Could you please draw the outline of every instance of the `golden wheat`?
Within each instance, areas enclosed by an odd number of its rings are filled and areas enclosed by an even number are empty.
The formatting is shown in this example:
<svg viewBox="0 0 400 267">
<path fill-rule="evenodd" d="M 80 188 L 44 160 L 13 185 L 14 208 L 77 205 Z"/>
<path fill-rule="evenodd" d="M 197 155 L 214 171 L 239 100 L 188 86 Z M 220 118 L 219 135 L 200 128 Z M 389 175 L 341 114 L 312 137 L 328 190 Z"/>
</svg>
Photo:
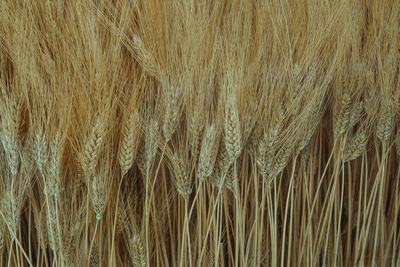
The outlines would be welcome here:
<svg viewBox="0 0 400 267">
<path fill-rule="evenodd" d="M 252 1 L 98 0 L 65 1 L 61 0 L 42 1 L 2 0 L 0 6 L 0 266 L 350 266 L 400 266 L 400 164 L 399 104 L 400 100 L 400 0 L 308 1 L 256 0 Z"/>
</svg>

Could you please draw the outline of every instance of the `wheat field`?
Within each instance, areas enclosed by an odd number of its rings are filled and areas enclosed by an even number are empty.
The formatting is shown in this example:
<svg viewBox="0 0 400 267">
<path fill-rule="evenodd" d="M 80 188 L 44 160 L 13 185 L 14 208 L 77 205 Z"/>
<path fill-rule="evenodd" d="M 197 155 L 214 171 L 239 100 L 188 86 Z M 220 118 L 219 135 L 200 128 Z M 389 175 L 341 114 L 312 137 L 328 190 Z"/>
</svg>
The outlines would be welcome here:
<svg viewBox="0 0 400 267">
<path fill-rule="evenodd" d="M 236 266 L 400 266 L 400 0 L 250 0 L 36 0 L 0 0 L 0 266 Z"/>
</svg>

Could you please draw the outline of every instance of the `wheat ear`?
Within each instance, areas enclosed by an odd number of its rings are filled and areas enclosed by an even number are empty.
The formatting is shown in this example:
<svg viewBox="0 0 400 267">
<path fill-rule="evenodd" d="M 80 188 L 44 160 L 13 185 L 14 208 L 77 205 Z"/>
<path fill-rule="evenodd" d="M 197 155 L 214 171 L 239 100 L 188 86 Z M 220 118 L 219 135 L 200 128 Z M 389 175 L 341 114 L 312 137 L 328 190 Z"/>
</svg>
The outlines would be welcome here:
<svg viewBox="0 0 400 267">
<path fill-rule="evenodd" d="M 239 156 L 241 152 L 241 132 L 240 125 L 238 108 L 236 98 L 232 95 L 228 95 L 225 105 L 225 146 L 231 162 L 235 161 Z"/>
<path fill-rule="evenodd" d="M 7 113 L 3 116 L 0 132 L 0 140 L 3 146 L 4 150 L 6 154 L 6 158 L 12 177 L 15 177 L 17 174 L 20 161 L 19 154 L 18 155 L 19 145 L 18 134 L 19 120 L 16 102 L 10 100 L 9 105 L 9 109 Z"/>
<path fill-rule="evenodd" d="M 176 129 L 178 123 L 180 114 L 179 113 L 179 108 L 177 91 L 168 91 L 166 94 L 165 104 L 166 104 L 164 121 L 163 126 L 163 132 L 166 142 L 168 142 L 171 138 Z"/>
<path fill-rule="evenodd" d="M 196 109 L 196 105 L 192 115 L 190 118 L 188 125 L 188 131 L 190 138 L 189 144 L 189 148 L 191 152 L 191 154 L 194 160 L 194 162 L 196 162 L 198 158 L 200 153 L 199 146 L 199 142 L 201 134 L 203 130 L 202 115 L 201 116 L 202 113 Z"/>
<path fill-rule="evenodd" d="M 188 198 L 192 190 L 191 181 L 190 177 L 188 175 L 187 169 L 183 160 L 179 155 L 175 154 L 173 154 L 172 159 L 172 164 L 175 175 L 176 181 L 176 186 L 179 193 L 186 199 Z"/>
<path fill-rule="evenodd" d="M 393 108 L 389 101 L 385 101 L 387 102 L 382 108 L 379 114 L 379 116 L 376 133 L 377 137 L 381 140 L 382 143 L 386 143 L 386 141 L 390 138 L 392 129 L 393 113 Z"/>
<path fill-rule="evenodd" d="M 200 154 L 199 162 L 197 172 L 197 177 L 200 183 L 203 183 L 205 179 L 211 175 L 213 170 L 216 158 L 217 151 L 216 146 L 216 130 L 213 124 L 207 128 L 202 143 Z"/>
<path fill-rule="evenodd" d="M 350 120 L 351 104 L 351 98 L 349 94 L 345 92 L 341 98 L 341 101 L 339 109 L 335 111 L 334 116 L 334 138 L 336 139 L 340 137 L 348 128 L 349 120 Z"/>
<path fill-rule="evenodd" d="M 132 166 L 137 148 L 138 138 L 139 137 L 137 128 L 139 124 L 139 116 L 137 112 L 130 113 L 130 115 L 124 127 L 122 135 L 122 139 L 120 147 L 119 158 L 118 157 L 121 170 L 121 176 L 124 176 L 129 170 Z"/>
<path fill-rule="evenodd" d="M 353 127 L 360 121 L 362 113 L 364 109 L 364 104 L 363 102 L 359 102 L 359 103 L 354 105 L 351 111 L 351 113 L 349 119 L 349 127 L 347 128 L 351 129 Z"/>
<path fill-rule="evenodd" d="M 158 77 L 158 67 L 154 57 L 150 51 L 145 47 L 144 43 L 141 38 L 137 35 L 133 33 L 132 39 L 133 43 L 133 47 L 136 53 L 138 62 L 143 68 L 146 71 L 150 74 L 156 77 Z"/>
<path fill-rule="evenodd" d="M 50 195 L 50 196 L 54 196 L 57 201 L 58 198 L 61 190 L 60 183 L 60 169 L 61 155 L 58 138 L 57 136 L 50 144 L 50 155 L 48 167 L 48 176 L 46 180 L 47 185 L 46 183 L 47 190 Z"/>
<path fill-rule="evenodd" d="M 216 162 L 217 162 L 217 165 L 214 172 L 212 181 L 215 186 L 220 188 L 223 184 L 223 177 L 226 173 L 231 165 L 232 164 L 230 156 L 229 157 L 226 147 L 227 146 L 221 145 L 219 149 Z"/>
<path fill-rule="evenodd" d="M 235 176 L 233 172 L 234 169 L 232 168 L 235 166 L 231 165 L 228 169 L 226 173 L 225 181 L 225 185 L 227 189 L 228 189 L 234 193 L 236 194 L 236 190 L 237 186 L 236 185 L 238 184 L 238 180 Z"/>
<path fill-rule="evenodd" d="M 397 155 L 400 156 L 400 130 L 399 130 L 396 135 L 396 138 L 395 143 Z"/>
<path fill-rule="evenodd" d="M 19 206 L 16 198 L 14 194 L 11 190 L 8 190 L 5 194 L 3 199 L 2 200 L 1 204 L 1 208 L 6 219 L 7 226 L 9 230 L 11 237 L 13 241 L 16 237 L 17 231 L 19 223 Z"/>
<path fill-rule="evenodd" d="M 101 121 L 99 120 L 94 127 L 86 143 L 84 148 L 84 152 L 82 160 L 82 164 L 84 171 L 87 176 L 92 175 L 93 175 L 97 162 L 100 153 L 100 149 L 104 135 L 104 127 Z"/>
<path fill-rule="evenodd" d="M 39 170 L 42 175 L 45 175 L 45 168 L 49 159 L 49 151 L 48 144 L 44 135 L 44 131 L 41 127 L 37 133 L 36 133 L 33 146 L 33 151 L 36 164 Z"/>
<path fill-rule="evenodd" d="M 356 133 L 356 135 L 349 139 L 345 147 L 344 154 L 343 158 L 344 162 L 350 161 L 355 159 L 359 157 L 364 151 L 368 141 L 368 137 L 365 131 L 361 130 Z"/>
<path fill-rule="evenodd" d="M 1 219 L 0 224 L 0 257 L 2 256 L 1 253 L 5 245 L 5 241 L 4 237 L 5 231 L 5 224 L 3 223 L 3 219 Z"/>
<path fill-rule="evenodd" d="M 93 208 L 96 215 L 96 220 L 100 220 L 105 210 L 106 206 L 107 198 L 108 194 L 105 182 L 104 182 L 100 176 L 95 175 L 92 180 L 91 187 L 91 195 Z"/>
<path fill-rule="evenodd" d="M 144 248 L 142 240 L 139 234 L 135 233 L 134 233 L 130 239 L 128 244 L 129 246 L 129 253 L 133 266 L 138 267 L 142 267 L 146 266 L 146 260 L 144 252 Z"/>
<path fill-rule="evenodd" d="M 293 141 L 291 141 L 288 143 L 279 150 L 274 161 L 273 168 L 273 176 L 275 177 L 281 173 L 286 166 L 292 152 L 295 142 Z"/>
<path fill-rule="evenodd" d="M 278 138 L 279 124 L 278 126 L 273 127 L 269 130 L 264 132 L 262 139 L 258 144 L 258 149 L 256 149 L 256 153 L 255 157 L 257 166 L 262 177 L 265 178 L 270 174 L 273 169 L 273 158 L 275 154 L 276 144 L 277 136 Z"/>
</svg>

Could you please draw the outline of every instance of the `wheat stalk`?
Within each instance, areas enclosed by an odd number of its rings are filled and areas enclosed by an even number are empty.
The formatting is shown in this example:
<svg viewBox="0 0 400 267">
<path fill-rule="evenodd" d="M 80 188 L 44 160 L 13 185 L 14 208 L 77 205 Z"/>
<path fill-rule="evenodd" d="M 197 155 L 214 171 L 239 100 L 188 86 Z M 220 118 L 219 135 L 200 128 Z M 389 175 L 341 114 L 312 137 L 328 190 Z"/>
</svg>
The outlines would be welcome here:
<svg viewBox="0 0 400 267">
<path fill-rule="evenodd" d="M 157 143 L 158 129 L 159 125 L 157 121 L 155 120 L 151 120 L 146 133 L 145 148 L 145 161 L 146 171 L 148 172 L 150 169 L 153 160 L 157 152 L 158 145 Z"/>
</svg>

